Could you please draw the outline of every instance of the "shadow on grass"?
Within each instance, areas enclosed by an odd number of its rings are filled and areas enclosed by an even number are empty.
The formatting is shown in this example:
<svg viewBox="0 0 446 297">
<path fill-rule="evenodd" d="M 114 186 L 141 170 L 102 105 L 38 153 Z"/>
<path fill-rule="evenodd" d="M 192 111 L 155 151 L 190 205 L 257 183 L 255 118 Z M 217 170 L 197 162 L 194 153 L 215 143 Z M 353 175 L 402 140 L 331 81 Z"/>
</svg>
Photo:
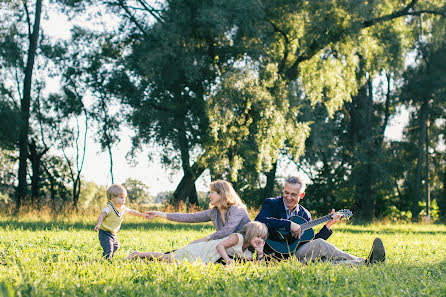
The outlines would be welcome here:
<svg viewBox="0 0 446 297">
<path fill-rule="evenodd" d="M 81 222 L 43 222 L 39 221 L 35 222 L 27 222 L 9 221 L 7 222 L 0 222 L 0 228 L 5 229 L 29 230 L 32 231 L 55 230 L 74 230 L 93 231 L 94 224 Z M 214 229 L 211 224 L 197 223 L 190 224 L 186 223 L 173 223 L 153 222 L 135 223 L 131 222 L 127 223 L 123 222 L 121 226 L 121 230 L 144 230 L 151 231 L 160 229 L 165 230 L 172 231 L 188 229 L 193 230 L 200 231 L 204 228 Z"/>
</svg>

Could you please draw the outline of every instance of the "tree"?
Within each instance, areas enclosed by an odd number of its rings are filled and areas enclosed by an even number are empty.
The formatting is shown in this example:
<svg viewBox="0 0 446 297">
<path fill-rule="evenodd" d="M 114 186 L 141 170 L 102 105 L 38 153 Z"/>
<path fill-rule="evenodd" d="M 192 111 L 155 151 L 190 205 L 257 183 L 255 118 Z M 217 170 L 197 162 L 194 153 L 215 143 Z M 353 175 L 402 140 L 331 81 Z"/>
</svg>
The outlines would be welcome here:
<svg viewBox="0 0 446 297">
<path fill-rule="evenodd" d="M 262 200 L 262 195 L 254 195 L 248 199 L 248 193 L 260 189 L 260 181 L 259 172 L 269 171 L 271 165 L 278 157 L 277 155 L 284 146 L 286 140 L 295 151 L 290 152 L 297 157 L 303 153 L 303 144 L 302 139 L 307 139 L 309 132 L 308 123 L 296 121 L 288 115 L 298 113 L 297 103 L 286 98 L 287 93 L 280 80 L 268 79 L 273 77 L 270 72 L 275 70 L 267 68 L 258 78 L 255 71 L 248 69 L 227 72 L 215 95 L 208 100 L 208 108 L 212 140 L 206 144 L 205 149 L 209 158 L 208 162 L 212 177 L 219 178 L 224 178 L 232 182 L 235 188 L 242 191 L 251 204 L 258 205 Z M 275 88 L 275 93 L 270 91 Z"/>
<path fill-rule="evenodd" d="M 70 201 L 72 196 L 69 189 L 70 179 L 70 169 L 68 168 L 69 164 L 68 165 L 63 157 L 55 156 L 45 156 L 42 163 L 43 172 L 42 173 L 42 192 L 41 196 L 44 197 L 46 196 L 51 206 L 53 212 L 57 212 L 59 203 L 65 205 L 67 201 Z"/>
<path fill-rule="evenodd" d="M 2 36 L 0 50 L 1 73 L 0 93 L 2 105 L 2 111 L 8 113 L 9 123 L 16 123 L 16 130 L 7 129 L 17 136 L 10 140 L 19 151 L 18 182 L 16 201 L 17 210 L 22 206 L 28 196 L 28 161 L 30 159 L 33 173 L 31 179 L 31 192 L 32 200 L 36 202 L 39 193 L 42 157 L 47 153 L 51 145 L 47 146 L 44 138 L 39 127 L 41 118 L 39 113 L 45 113 L 40 107 L 39 101 L 43 101 L 41 93 L 45 86 L 45 81 L 51 73 L 51 68 L 47 67 L 53 57 L 46 57 L 45 53 L 52 50 L 52 44 L 41 28 L 40 21 L 45 12 L 42 0 L 36 0 L 32 6 L 29 1 L 14 1 L 2 2 L 0 8 L 2 19 L 0 30 Z"/>
<path fill-rule="evenodd" d="M 427 44 L 420 44 L 419 59 L 419 63 L 415 66 L 408 69 L 405 74 L 405 83 L 401 90 L 401 98 L 417 109 L 416 113 L 414 113 L 410 124 L 413 128 L 408 130 L 409 139 L 413 138 L 413 132 L 417 132 L 418 136 L 418 140 L 415 175 L 411 181 L 413 185 L 412 192 L 412 219 L 417 222 L 420 211 L 419 206 L 419 202 L 423 200 L 422 195 L 422 176 L 423 158 L 429 158 L 429 147 L 438 143 L 438 137 L 442 134 L 437 134 L 435 138 L 429 137 L 429 144 L 426 137 L 429 121 L 435 125 L 435 121 L 444 115 L 445 107 L 445 102 L 444 97 L 446 94 L 445 83 L 446 85 L 446 73 L 444 53 L 446 52 L 446 45 L 441 37 L 438 42 L 434 42 Z M 425 191 L 425 195 L 429 195 L 429 179 L 423 179 L 428 188 Z M 425 165 L 424 172 L 429 172 L 430 168 Z M 437 172 L 441 171 L 440 167 Z"/>
<path fill-rule="evenodd" d="M 128 196 L 128 200 L 132 203 L 151 202 L 153 199 L 149 192 L 149 187 L 143 183 L 143 182 L 136 179 L 131 178 L 127 178 L 125 182 L 121 185 L 127 190 Z"/>
<path fill-rule="evenodd" d="M 15 81 L 20 89 L 17 93 L 3 83 L 2 84 L 2 93 L 7 93 L 12 100 L 21 102 L 17 104 L 20 114 L 20 121 L 18 142 L 19 154 L 18 182 L 16 206 L 19 210 L 27 194 L 27 170 L 28 148 L 28 141 L 30 110 L 32 99 L 33 73 L 35 61 L 38 54 L 38 44 L 40 33 L 40 24 L 42 8 L 42 0 L 36 0 L 34 9 L 30 10 L 27 2 L 16 3 L 14 2 L 6 3 L 1 8 L 3 14 L 2 18 L 4 22 L 2 28 L 2 34 L 5 38 L 4 43 L 5 46 L 2 52 L 2 59 L 6 67 L 10 69 L 14 69 L 17 75 Z M 27 49 L 26 53 L 22 52 L 20 44 L 27 44 Z M 27 29 L 27 33 L 23 34 L 22 29 Z M 21 97 L 18 101 L 16 96 Z"/>
<path fill-rule="evenodd" d="M 82 184 L 81 175 L 84 163 L 87 144 L 88 120 L 88 115 L 84 106 L 81 103 L 80 109 L 73 113 L 64 116 L 69 116 L 59 135 L 61 141 L 59 147 L 62 151 L 70 172 L 70 177 L 72 184 L 72 202 L 74 207 L 78 208 L 78 202 Z M 78 101 L 82 99 L 78 97 L 80 94 L 74 94 L 67 90 L 68 97 L 74 95 Z M 74 157 L 70 157 L 67 148 L 73 150 Z M 71 126 L 73 121 L 75 124 L 74 131 Z M 83 120 L 84 124 L 80 125 L 80 120 Z M 67 101 L 71 99 L 66 98 Z"/>
</svg>

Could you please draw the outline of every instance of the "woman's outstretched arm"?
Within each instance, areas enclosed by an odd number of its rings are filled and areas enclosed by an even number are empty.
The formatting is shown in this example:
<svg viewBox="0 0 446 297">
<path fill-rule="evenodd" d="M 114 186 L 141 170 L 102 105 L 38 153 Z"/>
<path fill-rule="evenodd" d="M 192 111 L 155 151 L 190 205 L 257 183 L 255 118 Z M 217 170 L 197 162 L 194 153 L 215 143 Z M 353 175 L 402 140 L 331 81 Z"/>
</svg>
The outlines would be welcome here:
<svg viewBox="0 0 446 297">
<path fill-rule="evenodd" d="M 145 213 L 149 215 L 150 219 L 151 218 L 159 217 L 167 219 L 171 221 L 182 222 L 190 223 L 201 222 L 206 222 L 211 220 L 211 218 L 210 214 L 212 210 L 213 209 L 209 209 L 204 211 L 193 213 L 169 213 L 158 211 L 146 211 Z"/>
</svg>

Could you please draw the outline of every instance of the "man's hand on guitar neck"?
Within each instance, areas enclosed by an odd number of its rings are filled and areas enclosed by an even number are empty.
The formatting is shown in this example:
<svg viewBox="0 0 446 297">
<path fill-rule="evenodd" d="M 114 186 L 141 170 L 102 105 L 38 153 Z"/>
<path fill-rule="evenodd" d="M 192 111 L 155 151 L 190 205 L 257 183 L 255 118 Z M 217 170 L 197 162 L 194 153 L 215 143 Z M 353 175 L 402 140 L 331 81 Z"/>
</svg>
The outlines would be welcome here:
<svg viewBox="0 0 446 297">
<path fill-rule="evenodd" d="M 338 213 L 335 213 L 335 211 L 333 208 L 331 213 L 332 215 L 332 220 L 331 220 L 326 223 L 326 227 L 330 230 L 331 230 L 331 226 L 338 222 L 341 217 L 342 216 Z"/>
<path fill-rule="evenodd" d="M 296 223 L 291 221 L 290 231 L 291 231 L 293 237 L 298 238 L 302 237 L 301 236 L 301 232 L 302 233 L 301 227 L 300 225 Z"/>
</svg>

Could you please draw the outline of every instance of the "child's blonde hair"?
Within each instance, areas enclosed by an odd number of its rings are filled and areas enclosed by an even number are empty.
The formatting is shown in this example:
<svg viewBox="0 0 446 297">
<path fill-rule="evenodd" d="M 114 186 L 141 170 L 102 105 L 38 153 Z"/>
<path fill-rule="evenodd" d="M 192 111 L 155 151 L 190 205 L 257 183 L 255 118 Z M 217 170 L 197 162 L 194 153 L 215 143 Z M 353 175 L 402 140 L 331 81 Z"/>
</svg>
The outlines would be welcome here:
<svg viewBox="0 0 446 297">
<path fill-rule="evenodd" d="M 221 197 L 220 204 L 222 208 L 227 209 L 231 206 L 235 205 L 246 208 L 246 206 L 240 198 L 234 189 L 231 183 L 228 182 L 223 180 L 217 180 L 210 183 L 210 191 L 214 191 L 218 193 Z M 213 205 L 211 206 L 215 206 L 217 205 Z"/>
<path fill-rule="evenodd" d="M 268 230 L 267 226 L 263 223 L 256 221 L 251 221 L 245 225 L 239 233 L 243 235 L 245 244 L 246 243 L 250 243 L 253 238 L 255 237 L 259 237 L 265 240 L 268 236 Z"/>
<path fill-rule="evenodd" d="M 122 195 L 123 195 L 127 196 L 127 192 L 125 188 L 121 185 L 117 184 L 112 184 L 107 190 L 107 196 L 108 200 L 110 200 L 115 197 L 119 197 Z"/>
</svg>

